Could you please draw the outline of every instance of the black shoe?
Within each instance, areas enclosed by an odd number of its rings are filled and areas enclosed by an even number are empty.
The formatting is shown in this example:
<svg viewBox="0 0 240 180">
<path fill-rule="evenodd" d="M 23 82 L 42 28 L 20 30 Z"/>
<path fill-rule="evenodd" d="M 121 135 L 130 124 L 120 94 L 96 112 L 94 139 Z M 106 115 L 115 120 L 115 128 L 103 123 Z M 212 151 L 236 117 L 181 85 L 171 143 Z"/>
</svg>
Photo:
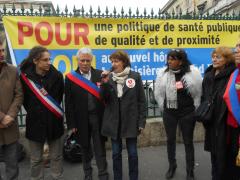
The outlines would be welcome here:
<svg viewBox="0 0 240 180">
<path fill-rule="evenodd" d="M 86 175 L 84 179 L 85 180 L 93 180 L 92 175 Z"/>
<path fill-rule="evenodd" d="M 173 178 L 174 175 L 176 170 L 177 166 L 175 163 L 174 165 L 170 165 L 170 166 L 165 176 L 167 178 L 165 179 L 169 179 Z"/>
<path fill-rule="evenodd" d="M 188 172 L 187 170 L 187 176 L 186 180 L 194 180 L 194 171 L 193 170 L 189 170 Z"/>
</svg>

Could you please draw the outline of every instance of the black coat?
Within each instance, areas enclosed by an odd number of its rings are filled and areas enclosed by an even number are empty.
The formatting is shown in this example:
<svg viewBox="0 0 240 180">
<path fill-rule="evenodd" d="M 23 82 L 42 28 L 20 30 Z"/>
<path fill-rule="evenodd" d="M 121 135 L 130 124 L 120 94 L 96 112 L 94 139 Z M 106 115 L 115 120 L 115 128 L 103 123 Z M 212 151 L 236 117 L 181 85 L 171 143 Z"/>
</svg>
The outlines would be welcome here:
<svg viewBox="0 0 240 180">
<path fill-rule="evenodd" d="M 123 88 L 123 94 L 120 100 L 117 96 L 117 85 L 112 79 L 112 75 L 110 75 L 110 79 L 108 83 L 104 83 L 102 86 L 102 90 L 101 95 L 105 101 L 106 104 L 104 114 L 102 128 L 102 135 L 110 137 L 115 139 L 118 137 L 125 138 L 136 137 L 139 133 L 138 129 L 140 127 L 144 128 L 146 120 L 146 102 L 144 90 L 140 74 L 132 71 L 131 70 L 127 79 L 130 78 L 134 79 L 136 84 L 133 88 L 130 88 L 125 84 Z"/>
<path fill-rule="evenodd" d="M 214 106 L 213 113 L 213 117 L 210 125 L 204 125 L 205 129 L 205 144 L 204 146 L 205 150 L 210 152 L 217 156 L 217 163 L 220 167 L 222 166 L 223 167 L 226 162 L 226 153 L 227 133 L 226 135 L 227 124 L 226 119 L 227 121 L 227 107 L 223 99 L 223 95 L 225 91 L 227 84 L 231 74 L 234 70 L 235 68 L 235 64 L 231 64 L 227 66 L 226 65 L 225 69 L 215 76 L 215 72 L 212 66 L 209 67 L 206 71 L 204 76 L 203 83 L 202 100 L 206 99 L 210 96 L 216 91 L 216 96 L 213 103 L 213 108 Z"/>
<path fill-rule="evenodd" d="M 78 128 L 79 137 L 79 141 L 82 146 L 87 147 L 89 144 L 90 139 L 89 138 L 90 134 L 89 130 L 90 132 L 88 121 L 88 91 L 82 88 L 71 81 L 66 76 L 65 83 L 65 104 L 66 120 L 68 129 Z M 100 84 L 101 78 L 101 73 L 102 71 L 95 69 L 91 68 L 91 81 L 97 85 L 98 81 Z M 100 124 L 99 127 L 101 127 L 102 114 L 103 114 L 104 109 L 104 105 L 101 101 L 96 98 L 95 103 L 96 101 L 96 108 L 97 112 L 96 112 L 100 120 Z M 79 69 L 75 71 L 80 74 Z"/>
<path fill-rule="evenodd" d="M 240 178 L 240 167 L 238 166 L 236 166 L 236 158 L 238 154 L 239 148 L 239 144 L 240 130 L 240 126 L 237 127 L 239 128 L 235 128 L 230 126 L 228 128 L 228 142 L 229 140 L 228 147 L 228 160 L 227 165 L 228 165 L 227 169 L 228 177 L 229 180 L 239 180 Z"/>
<path fill-rule="evenodd" d="M 46 108 L 29 88 L 21 78 L 23 86 L 24 96 L 24 101 L 23 105 L 27 112 L 26 119 L 26 137 L 30 140 L 43 143 L 47 140 L 50 141 L 59 138 L 63 135 L 64 131 L 63 118 L 58 118 L 50 111 Z M 44 76 L 37 75 L 35 72 L 35 67 L 29 67 L 21 72 L 26 73 L 26 77 L 37 83 L 43 86 L 50 96 L 54 98 L 60 105 L 63 97 L 64 86 L 63 75 L 52 66 L 51 65 L 49 72 Z"/>
</svg>

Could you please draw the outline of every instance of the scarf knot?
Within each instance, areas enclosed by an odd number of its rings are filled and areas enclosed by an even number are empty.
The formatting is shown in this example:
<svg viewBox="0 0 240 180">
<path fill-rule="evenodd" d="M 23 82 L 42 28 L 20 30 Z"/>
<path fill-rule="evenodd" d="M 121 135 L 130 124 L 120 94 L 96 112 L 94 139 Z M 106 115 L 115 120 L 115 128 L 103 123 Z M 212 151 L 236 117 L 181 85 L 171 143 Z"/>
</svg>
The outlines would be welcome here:
<svg viewBox="0 0 240 180">
<path fill-rule="evenodd" d="M 122 97 L 123 92 L 123 88 L 125 81 L 127 78 L 130 72 L 130 67 L 126 67 L 122 72 L 118 73 L 116 73 L 112 72 L 113 77 L 112 75 L 112 77 L 113 81 L 117 83 L 117 94 L 119 98 Z"/>
<path fill-rule="evenodd" d="M 177 70 L 179 71 L 169 69 L 168 73 L 167 71 L 167 76 L 166 93 L 166 106 L 167 108 L 176 109 L 178 108 L 177 99 L 177 94 L 176 83 L 175 74 L 180 72 L 180 70 Z"/>
</svg>

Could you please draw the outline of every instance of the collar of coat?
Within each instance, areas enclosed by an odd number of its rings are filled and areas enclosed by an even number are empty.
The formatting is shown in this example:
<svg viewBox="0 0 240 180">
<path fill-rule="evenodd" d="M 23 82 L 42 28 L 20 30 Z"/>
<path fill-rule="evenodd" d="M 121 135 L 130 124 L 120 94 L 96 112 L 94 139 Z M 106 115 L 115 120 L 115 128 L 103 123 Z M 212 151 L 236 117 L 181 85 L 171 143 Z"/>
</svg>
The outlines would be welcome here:
<svg viewBox="0 0 240 180">
<path fill-rule="evenodd" d="M 109 79 L 109 84 L 113 87 L 116 94 L 117 96 L 117 85 L 115 81 L 114 82 L 112 78 L 113 76 L 111 72 Z M 138 73 L 134 72 L 130 70 L 130 71 L 127 78 L 126 77 L 126 81 L 128 78 L 131 78 L 135 80 L 136 82 L 137 77 L 136 77 Z M 123 88 L 123 93 L 122 98 L 126 92 L 130 89 L 127 85 L 124 85 Z M 137 85 L 136 83 L 135 86 Z"/>
<path fill-rule="evenodd" d="M 22 73 L 25 73 L 28 78 L 35 82 L 39 84 L 42 84 L 41 80 L 44 79 L 50 82 L 52 80 L 56 78 L 54 77 L 57 77 L 60 72 L 52 65 L 51 64 L 49 71 L 43 76 L 37 74 L 35 70 L 35 66 L 30 66 L 23 70 L 22 69 Z"/>
<path fill-rule="evenodd" d="M 96 69 L 95 70 L 92 66 L 90 70 L 91 72 L 91 77 L 90 81 L 91 81 L 95 83 L 99 81 L 100 81 L 100 72 L 98 75 Z M 81 74 L 79 68 L 79 67 L 74 71 L 77 72 L 79 74 Z M 97 70 L 101 72 L 103 71 Z"/>
<path fill-rule="evenodd" d="M 3 67 L 7 66 L 8 64 L 4 59 L 1 63 L 0 61 L 0 74 L 2 71 Z"/>
</svg>

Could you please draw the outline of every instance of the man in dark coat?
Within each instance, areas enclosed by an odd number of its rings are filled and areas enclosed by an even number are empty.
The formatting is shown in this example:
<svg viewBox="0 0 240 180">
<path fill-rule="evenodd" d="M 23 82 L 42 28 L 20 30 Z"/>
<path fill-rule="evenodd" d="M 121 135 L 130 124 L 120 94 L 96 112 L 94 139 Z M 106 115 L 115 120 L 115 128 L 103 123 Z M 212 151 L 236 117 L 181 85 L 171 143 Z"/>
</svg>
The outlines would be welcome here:
<svg viewBox="0 0 240 180">
<path fill-rule="evenodd" d="M 62 102 L 64 87 L 63 75 L 52 66 L 50 60 L 50 55 L 48 51 L 45 47 L 40 46 L 36 46 L 31 49 L 27 58 L 22 62 L 21 67 L 21 80 L 23 85 L 24 97 L 24 101 L 23 105 L 27 112 L 26 121 L 26 137 L 29 141 L 30 148 L 31 168 L 31 180 L 43 179 L 43 164 L 42 166 L 43 158 L 43 151 L 44 143 L 47 142 L 49 146 L 49 150 L 51 163 L 51 174 L 53 179 L 57 179 L 59 180 L 63 179 L 62 154 L 62 140 L 61 138 L 64 132 L 63 119 L 63 111 L 61 115 L 52 110 L 57 106 L 51 106 L 50 103 L 55 104 L 59 106 Z M 50 95 L 51 99 L 47 101 L 43 101 L 45 97 L 49 97 Z M 32 88 L 34 87 L 39 87 L 39 92 L 37 90 L 38 88 Z M 36 86 L 29 86 L 33 84 Z M 55 110 L 59 110 L 56 107 Z"/>
<path fill-rule="evenodd" d="M 91 49 L 87 48 L 81 48 L 77 53 L 78 63 L 78 67 L 76 71 L 70 73 L 66 76 L 65 87 L 65 105 L 67 125 L 70 130 L 78 136 L 79 142 L 83 149 L 83 167 L 85 175 L 84 180 L 92 180 L 92 172 L 91 161 L 92 157 L 91 138 L 93 142 L 93 148 L 95 155 L 97 165 L 98 169 L 98 175 L 100 180 L 107 180 L 108 178 L 105 144 L 105 138 L 101 136 L 100 131 L 101 124 L 104 105 L 100 99 L 99 92 L 99 87 L 101 79 L 101 73 L 102 71 L 92 68 L 91 64 L 93 57 Z"/>
</svg>

